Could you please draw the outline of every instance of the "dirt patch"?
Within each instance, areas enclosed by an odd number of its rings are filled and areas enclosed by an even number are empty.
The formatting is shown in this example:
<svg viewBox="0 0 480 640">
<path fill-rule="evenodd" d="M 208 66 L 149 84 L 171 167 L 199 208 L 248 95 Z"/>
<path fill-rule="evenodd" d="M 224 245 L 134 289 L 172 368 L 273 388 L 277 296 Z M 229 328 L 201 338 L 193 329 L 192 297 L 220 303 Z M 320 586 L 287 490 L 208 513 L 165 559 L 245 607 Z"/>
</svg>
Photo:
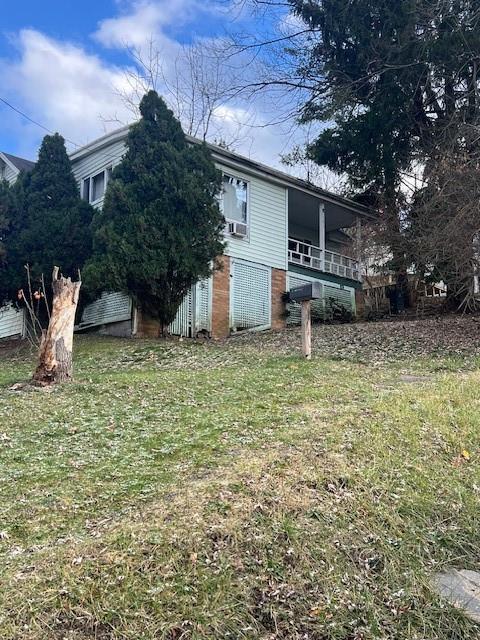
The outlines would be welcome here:
<svg viewBox="0 0 480 640">
<path fill-rule="evenodd" d="M 423 376 L 407 374 L 406 374 L 399 376 L 399 381 L 405 383 L 415 384 L 419 384 L 427 382 L 431 380 L 433 378 L 430 376 Z"/>
</svg>

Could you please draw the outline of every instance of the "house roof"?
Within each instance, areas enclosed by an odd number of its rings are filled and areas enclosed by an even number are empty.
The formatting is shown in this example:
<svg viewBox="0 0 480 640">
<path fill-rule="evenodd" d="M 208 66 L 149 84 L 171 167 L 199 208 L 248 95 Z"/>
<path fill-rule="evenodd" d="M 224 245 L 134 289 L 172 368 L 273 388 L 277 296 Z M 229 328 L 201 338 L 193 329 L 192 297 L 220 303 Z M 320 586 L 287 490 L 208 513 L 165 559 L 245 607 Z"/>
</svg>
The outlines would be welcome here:
<svg viewBox="0 0 480 640">
<path fill-rule="evenodd" d="M 377 216 L 372 209 L 347 198 L 330 192 L 301 179 L 263 164 L 214 144 L 210 143 L 205 143 L 212 153 L 214 159 L 230 166 L 265 178 L 271 181 L 296 188 L 319 198 L 342 206 L 353 211 L 357 214 L 372 219 Z M 83 157 L 94 151 L 99 150 L 113 142 L 122 140 L 126 138 L 131 125 L 126 125 L 105 135 L 78 149 L 70 154 L 70 159 L 74 161 Z M 204 144 L 203 140 L 186 135 L 187 140 L 193 144 Z"/>
<path fill-rule="evenodd" d="M 4 152 L 0 152 L 0 157 L 8 164 L 13 168 L 19 171 L 30 171 L 34 167 L 36 163 L 32 161 Z"/>
</svg>

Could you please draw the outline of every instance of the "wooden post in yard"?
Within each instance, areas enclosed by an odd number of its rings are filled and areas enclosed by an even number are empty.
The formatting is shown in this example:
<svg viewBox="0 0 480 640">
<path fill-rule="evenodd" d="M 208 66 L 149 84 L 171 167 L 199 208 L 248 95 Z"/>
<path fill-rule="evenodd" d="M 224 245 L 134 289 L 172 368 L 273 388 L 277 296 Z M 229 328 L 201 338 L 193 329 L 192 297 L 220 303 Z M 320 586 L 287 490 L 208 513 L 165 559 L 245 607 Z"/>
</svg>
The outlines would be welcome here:
<svg viewBox="0 0 480 640">
<path fill-rule="evenodd" d="M 307 360 L 311 360 L 311 300 L 302 300 L 301 303 L 301 325 L 302 347 L 302 351 L 303 355 Z"/>
</svg>

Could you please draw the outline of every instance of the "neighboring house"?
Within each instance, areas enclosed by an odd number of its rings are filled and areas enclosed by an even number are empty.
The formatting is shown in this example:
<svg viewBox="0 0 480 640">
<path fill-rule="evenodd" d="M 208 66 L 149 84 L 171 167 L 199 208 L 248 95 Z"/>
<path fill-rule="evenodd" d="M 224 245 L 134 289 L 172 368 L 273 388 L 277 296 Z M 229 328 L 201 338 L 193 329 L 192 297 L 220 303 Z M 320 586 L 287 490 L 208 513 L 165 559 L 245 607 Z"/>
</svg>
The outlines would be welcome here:
<svg viewBox="0 0 480 640">
<path fill-rule="evenodd" d="M 5 179 L 11 184 L 15 181 L 21 170 L 30 171 L 35 164 L 35 162 L 9 154 L 0 151 L 0 180 Z"/>
<path fill-rule="evenodd" d="M 25 314 L 23 310 L 18 310 L 11 306 L 5 306 L 0 308 L 0 339 L 19 337 L 23 337 L 25 332 Z M 0 152 L 0 180 L 6 180 L 11 184 L 16 180 L 20 171 L 29 171 L 34 167 L 35 163 L 26 159 L 2 152 Z"/>
<path fill-rule="evenodd" d="M 297 319 L 299 310 L 291 304 L 288 318 L 282 296 L 290 288 L 315 280 L 322 284 L 323 299 L 313 305 L 316 315 L 325 315 L 334 300 L 354 314 L 356 310 L 356 292 L 361 292 L 361 271 L 357 258 L 361 220 L 374 217 L 366 207 L 316 187 L 304 181 L 209 143 L 214 161 L 223 175 L 223 192 L 219 201 L 226 220 L 225 234 L 227 242 L 225 253 L 221 258 L 223 268 L 206 281 L 198 283 L 185 298 L 170 329 L 172 333 L 185 336 L 205 334 L 220 338 L 241 330 L 280 328 Z M 94 206 L 101 207 L 112 168 L 121 161 L 129 128 L 125 126 L 94 141 L 70 155 L 74 174 L 78 182 L 81 195 Z M 119 335 L 157 335 L 159 324 L 134 310 L 129 298 L 121 293 L 107 294 L 86 308 L 77 329 L 97 328 Z M 356 243 L 344 230 L 351 227 L 358 235 Z M 190 144 L 202 144 L 199 140 L 188 138 Z"/>
<path fill-rule="evenodd" d="M 355 254 L 355 242 L 342 230 L 349 227 L 359 230 L 361 219 L 373 217 L 368 209 L 351 201 L 315 187 L 301 180 L 214 145 L 208 145 L 218 169 L 223 172 L 223 191 L 220 204 L 227 223 L 225 231 L 227 246 L 222 261 L 223 269 L 215 272 L 210 279 L 195 286 L 183 302 L 171 329 L 172 333 L 189 336 L 205 333 L 218 338 L 246 329 L 280 328 L 286 321 L 282 294 L 292 287 L 315 279 L 322 284 L 324 299 L 314 305 L 318 315 L 325 314 L 330 301 L 335 300 L 354 313 L 356 308 L 355 292 L 361 289 L 360 269 Z M 70 157 L 82 196 L 95 206 L 102 206 L 103 197 L 112 169 L 122 158 L 129 127 L 125 126 L 72 153 Z M 159 325 L 131 309 L 130 300 L 121 294 L 104 294 L 101 300 L 87 307 L 78 328 L 101 326 L 111 332 L 145 335 L 157 334 Z M 299 314 L 295 308 L 291 308 L 290 320 L 295 320 Z M 197 139 L 188 138 L 191 144 L 201 144 Z"/>
</svg>

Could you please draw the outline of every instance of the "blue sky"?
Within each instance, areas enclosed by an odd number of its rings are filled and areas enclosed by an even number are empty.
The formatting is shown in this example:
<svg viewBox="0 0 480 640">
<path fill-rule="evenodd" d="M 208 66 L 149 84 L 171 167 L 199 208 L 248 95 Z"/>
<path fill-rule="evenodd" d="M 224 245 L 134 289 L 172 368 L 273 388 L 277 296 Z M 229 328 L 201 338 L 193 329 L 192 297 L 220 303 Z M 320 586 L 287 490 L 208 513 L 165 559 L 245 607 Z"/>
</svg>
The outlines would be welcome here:
<svg viewBox="0 0 480 640">
<path fill-rule="evenodd" d="M 0 96 L 44 126 L 81 145 L 134 118 L 133 113 L 118 95 L 130 89 L 125 75 L 133 65 L 127 46 L 144 51 L 148 41 L 153 38 L 160 54 L 165 83 L 159 88 L 181 119 L 185 104 L 176 104 L 169 91 L 182 67 L 185 50 L 200 39 L 209 42 L 239 28 L 260 35 L 265 28 L 265 20 L 253 19 L 228 0 L 85 0 L 81 2 L 54 0 L 18 0 L 8 3 L 8 11 L 2 15 L 0 35 Z M 272 164 L 278 164 L 278 155 L 288 148 L 286 129 L 262 126 L 268 121 L 269 103 L 260 97 L 251 102 L 229 101 L 219 105 L 215 112 L 215 136 L 235 137 L 234 130 L 241 122 L 242 132 L 235 147 L 240 151 Z M 0 103 L 0 150 L 34 159 L 44 131 Z"/>
</svg>

